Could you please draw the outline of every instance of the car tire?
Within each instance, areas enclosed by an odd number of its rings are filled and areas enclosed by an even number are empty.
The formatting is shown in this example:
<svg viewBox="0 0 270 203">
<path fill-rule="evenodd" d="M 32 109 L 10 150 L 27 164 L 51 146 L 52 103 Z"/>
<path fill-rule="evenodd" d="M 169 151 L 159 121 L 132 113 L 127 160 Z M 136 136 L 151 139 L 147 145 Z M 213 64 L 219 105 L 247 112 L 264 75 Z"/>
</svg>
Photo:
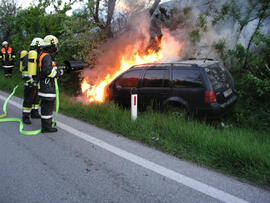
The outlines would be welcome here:
<svg viewBox="0 0 270 203">
<path fill-rule="evenodd" d="M 164 106 L 163 111 L 164 113 L 169 114 L 175 117 L 183 118 L 187 118 L 188 114 L 187 108 L 183 105 L 176 103 L 169 103 Z"/>
</svg>

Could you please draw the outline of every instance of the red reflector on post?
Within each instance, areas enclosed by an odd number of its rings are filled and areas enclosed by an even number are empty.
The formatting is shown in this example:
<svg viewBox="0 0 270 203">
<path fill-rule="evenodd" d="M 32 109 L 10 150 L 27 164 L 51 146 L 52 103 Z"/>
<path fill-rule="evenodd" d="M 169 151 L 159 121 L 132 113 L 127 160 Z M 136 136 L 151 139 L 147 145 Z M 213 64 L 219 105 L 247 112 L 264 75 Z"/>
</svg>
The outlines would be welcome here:
<svg viewBox="0 0 270 203">
<path fill-rule="evenodd" d="M 216 96 L 214 91 L 205 91 L 205 103 L 212 103 L 216 102 Z"/>
<path fill-rule="evenodd" d="M 131 118 L 132 120 L 136 120 L 137 118 L 137 101 L 138 95 L 136 94 L 132 94 L 131 97 Z"/>
</svg>

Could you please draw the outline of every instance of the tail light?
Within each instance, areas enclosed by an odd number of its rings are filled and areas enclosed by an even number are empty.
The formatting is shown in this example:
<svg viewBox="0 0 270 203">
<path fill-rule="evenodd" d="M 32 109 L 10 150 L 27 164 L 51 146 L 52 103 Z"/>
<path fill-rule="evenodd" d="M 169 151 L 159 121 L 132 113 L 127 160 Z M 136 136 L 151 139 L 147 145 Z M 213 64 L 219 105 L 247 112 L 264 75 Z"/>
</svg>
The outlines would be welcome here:
<svg viewBox="0 0 270 203">
<path fill-rule="evenodd" d="M 205 91 L 205 103 L 212 103 L 216 102 L 216 96 L 214 91 Z"/>
</svg>

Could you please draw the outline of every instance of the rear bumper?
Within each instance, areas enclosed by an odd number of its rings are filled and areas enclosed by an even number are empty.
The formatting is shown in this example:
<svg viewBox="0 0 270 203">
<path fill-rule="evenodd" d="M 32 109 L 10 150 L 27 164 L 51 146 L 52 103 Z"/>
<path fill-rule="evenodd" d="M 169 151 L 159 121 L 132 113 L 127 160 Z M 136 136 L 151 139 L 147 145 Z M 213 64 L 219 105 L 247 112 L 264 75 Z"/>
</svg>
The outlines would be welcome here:
<svg viewBox="0 0 270 203">
<path fill-rule="evenodd" d="M 238 96 L 239 95 L 235 94 L 226 102 L 222 104 L 215 103 L 209 104 L 209 106 L 205 108 L 196 109 L 199 116 L 204 116 L 210 118 L 216 118 L 221 117 L 225 114 L 229 112 L 230 112 L 231 108 L 232 109 L 238 98 Z"/>
</svg>

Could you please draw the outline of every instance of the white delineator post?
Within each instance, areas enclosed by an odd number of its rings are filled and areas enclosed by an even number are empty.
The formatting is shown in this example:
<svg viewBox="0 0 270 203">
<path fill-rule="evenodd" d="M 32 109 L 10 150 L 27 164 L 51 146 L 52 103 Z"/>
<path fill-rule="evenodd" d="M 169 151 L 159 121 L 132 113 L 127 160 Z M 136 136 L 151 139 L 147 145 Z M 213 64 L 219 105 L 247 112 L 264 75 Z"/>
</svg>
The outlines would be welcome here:
<svg viewBox="0 0 270 203">
<path fill-rule="evenodd" d="M 137 111 L 138 99 L 138 95 L 136 94 L 132 94 L 131 97 L 131 118 L 132 120 L 136 120 L 137 118 Z"/>
</svg>

